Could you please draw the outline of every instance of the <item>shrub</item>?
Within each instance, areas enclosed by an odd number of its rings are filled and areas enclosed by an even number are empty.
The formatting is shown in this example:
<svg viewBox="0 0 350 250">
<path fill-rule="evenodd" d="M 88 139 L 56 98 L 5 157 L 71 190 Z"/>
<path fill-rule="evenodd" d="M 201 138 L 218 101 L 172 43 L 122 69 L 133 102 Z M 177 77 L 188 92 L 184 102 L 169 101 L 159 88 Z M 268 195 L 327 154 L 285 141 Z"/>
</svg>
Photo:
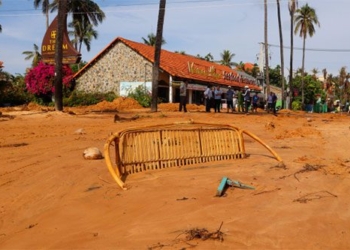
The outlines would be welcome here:
<svg viewBox="0 0 350 250">
<path fill-rule="evenodd" d="M 47 95 L 51 95 L 54 91 L 55 66 L 47 64 L 40 62 L 37 66 L 33 68 L 26 74 L 25 79 L 26 87 L 29 92 L 36 95 L 41 95 L 39 94 Z M 73 76 L 73 72 L 68 65 L 63 65 L 62 69 L 63 71 L 63 86 L 67 88 L 70 86 L 71 78 Z"/>
<path fill-rule="evenodd" d="M 151 94 L 148 90 L 147 87 L 142 84 L 143 85 L 139 85 L 135 90 L 129 92 L 127 96 L 136 100 L 141 106 L 146 107 L 150 107 L 152 99 Z"/>
<path fill-rule="evenodd" d="M 8 103 L 13 106 L 16 105 L 20 105 L 31 102 L 33 99 L 33 95 L 27 92 L 26 89 L 23 76 L 19 74 L 15 76 L 8 74 L 10 73 L 4 72 L 0 72 L 2 79 L 0 82 L 0 105 L 6 104 Z"/>
<path fill-rule="evenodd" d="M 115 93 L 111 92 L 105 93 L 88 93 L 76 91 L 72 91 L 69 97 L 63 98 L 63 105 L 66 106 L 70 107 L 79 106 L 86 106 L 93 105 L 105 100 L 111 102 L 117 97 Z"/>
<path fill-rule="evenodd" d="M 292 110 L 302 110 L 302 104 L 300 100 L 294 100 L 292 103 Z"/>
</svg>

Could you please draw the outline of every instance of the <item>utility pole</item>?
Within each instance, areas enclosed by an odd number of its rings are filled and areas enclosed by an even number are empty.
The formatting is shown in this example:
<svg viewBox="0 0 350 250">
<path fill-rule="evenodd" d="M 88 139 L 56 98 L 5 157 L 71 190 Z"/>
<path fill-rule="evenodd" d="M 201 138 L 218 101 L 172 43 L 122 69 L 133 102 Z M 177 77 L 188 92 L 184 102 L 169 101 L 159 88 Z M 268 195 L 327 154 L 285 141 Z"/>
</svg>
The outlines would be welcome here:
<svg viewBox="0 0 350 250">
<path fill-rule="evenodd" d="M 266 63 L 270 55 L 266 56 L 266 52 L 267 50 L 265 44 L 266 43 L 260 43 L 260 50 L 258 58 L 258 63 L 259 71 L 261 72 L 262 76 L 262 83 L 263 93 L 266 100 L 269 93 L 269 91 L 271 90 L 267 89 L 267 80 L 268 76 L 265 75 L 269 72 L 265 69 L 267 68 L 267 63 Z"/>
</svg>

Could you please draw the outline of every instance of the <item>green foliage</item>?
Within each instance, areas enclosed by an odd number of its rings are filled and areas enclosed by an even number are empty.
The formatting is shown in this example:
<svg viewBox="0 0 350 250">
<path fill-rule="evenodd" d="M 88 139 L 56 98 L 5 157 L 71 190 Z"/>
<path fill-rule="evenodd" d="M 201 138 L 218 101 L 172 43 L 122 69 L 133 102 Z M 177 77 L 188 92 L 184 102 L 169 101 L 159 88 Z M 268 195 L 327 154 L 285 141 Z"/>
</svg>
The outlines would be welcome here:
<svg viewBox="0 0 350 250">
<path fill-rule="evenodd" d="M 278 64 L 275 68 L 269 68 L 269 76 L 270 84 L 278 87 L 282 87 L 281 74 L 281 68 Z"/>
<path fill-rule="evenodd" d="M 26 90 L 26 86 L 24 81 L 24 77 L 21 75 L 13 76 L 6 72 L 1 72 L 1 76 L 2 80 L 0 82 L 0 105 L 2 105 L 6 103 L 8 103 L 13 106 L 16 105 L 21 105 L 27 103 L 28 103 L 33 99 L 33 95 L 27 92 Z"/>
<path fill-rule="evenodd" d="M 116 94 L 112 92 L 106 93 L 86 93 L 77 91 L 73 91 L 70 95 L 71 96 L 63 98 L 63 105 L 66 106 L 70 107 L 79 106 L 87 106 L 96 104 L 100 102 L 105 101 L 112 102 L 117 96 Z"/>
<path fill-rule="evenodd" d="M 146 107 L 150 107 L 152 99 L 151 93 L 150 93 L 144 84 L 140 85 L 134 90 L 129 92 L 127 96 L 136 100 L 141 106 Z"/>
<path fill-rule="evenodd" d="M 81 61 L 77 64 L 72 64 L 70 67 L 74 73 L 76 73 L 88 63 L 85 61 Z"/>
<path fill-rule="evenodd" d="M 302 110 L 302 104 L 300 99 L 299 98 L 295 99 L 292 103 L 292 110 L 296 111 L 297 110 Z"/>
<path fill-rule="evenodd" d="M 310 75 L 306 75 L 305 77 L 304 75 L 304 104 L 314 104 L 317 98 L 317 95 L 321 95 L 322 100 L 325 100 L 325 94 L 322 87 L 322 82 L 321 82 Z M 294 78 L 293 82 L 293 86 L 294 88 L 298 88 L 300 93 L 301 93 L 301 80 L 302 80 L 300 75 L 299 75 Z"/>
</svg>

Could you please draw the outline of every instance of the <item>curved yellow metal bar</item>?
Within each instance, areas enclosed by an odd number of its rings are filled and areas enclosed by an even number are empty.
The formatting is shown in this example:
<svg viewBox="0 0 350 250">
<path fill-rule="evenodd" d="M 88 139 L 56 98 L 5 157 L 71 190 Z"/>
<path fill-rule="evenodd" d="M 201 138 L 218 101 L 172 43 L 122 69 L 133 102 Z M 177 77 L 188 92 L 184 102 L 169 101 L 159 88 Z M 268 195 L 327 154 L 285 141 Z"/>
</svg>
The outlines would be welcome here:
<svg viewBox="0 0 350 250">
<path fill-rule="evenodd" d="M 255 135 L 245 130 L 240 130 L 243 135 L 243 133 L 249 136 L 254 139 L 262 145 L 268 150 L 270 151 L 272 155 L 276 158 L 277 161 L 282 162 L 283 162 L 279 155 L 269 146 L 265 143 L 259 138 Z"/>
<path fill-rule="evenodd" d="M 127 190 L 127 187 L 126 187 L 124 182 L 121 179 L 121 175 L 119 170 L 119 166 L 118 166 L 115 168 L 113 168 L 110 155 L 110 147 L 111 143 L 115 141 L 115 139 L 119 137 L 119 133 L 115 134 L 114 134 L 108 138 L 107 142 L 105 143 L 104 148 L 105 160 L 109 171 L 114 179 L 117 183 L 123 190 Z M 117 147 L 117 145 L 114 146 Z"/>
</svg>

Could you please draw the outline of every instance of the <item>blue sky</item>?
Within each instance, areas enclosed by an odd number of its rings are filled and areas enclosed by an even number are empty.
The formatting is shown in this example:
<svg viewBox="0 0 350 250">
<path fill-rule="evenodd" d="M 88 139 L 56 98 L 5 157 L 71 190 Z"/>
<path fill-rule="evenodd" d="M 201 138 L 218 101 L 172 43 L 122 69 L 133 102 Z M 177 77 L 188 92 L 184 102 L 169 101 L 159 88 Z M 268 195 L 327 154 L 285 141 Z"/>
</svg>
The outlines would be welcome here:
<svg viewBox="0 0 350 250">
<path fill-rule="evenodd" d="M 264 0 L 167 0 L 163 36 L 167 43 L 161 48 L 171 51 L 184 51 L 188 54 L 206 56 L 209 52 L 214 56 L 214 60 L 220 60 L 220 55 L 225 49 L 235 54 L 233 61 L 258 63 L 260 45 L 264 40 Z M 350 0 L 313 0 L 299 1 L 299 7 L 308 3 L 310 7 L 315 8 L 321 25 L 317 27 L 315 35 L 306 41 L 306 48 L 305 69 L 309 72 L 315 68 L 319 70 L 321 75 L 322 69 L 326 68 L 328 72 L 337 75 L 342 66 L 349 67 L 350 45 L 350 24 L 346 21 L 350 7 Z M 46 29 L 45 18 L 40 9 L 35 11 L 32 0 L 3 0 L 0 9 L 0 22 L 2 29 L 0 36 L 0 60 L 4 62 L 4 70 L 12 74 L 18 73 L 23 74 L 31 62 L 24 59 L 23 51 L 33 51 L 33 44 L 40 46 Z M 82 54 L 82 60 L 89 61 L 108 45 L 112 40 L 119 36 L 131 40 L 139 42 L 151 32 L 156 34 L 159 0 L 94 0 L 106 14 L 104 22 L 95 28 L 99 34 L 98 40 L 92 40 L 90 53 L 83 47 Z M 269 49 L 271 58 L 270 68 L 280 64 L 279 41 L 276 0 L 268 0 L 269 24 L 268 37 L 268 43 L 272 45 Z M 282 21 L 284 42 L 284 46 L 289 47 L 290 43 L 290 24 L 287 0 L 281 0 Z M 300 68 L 302 63 L 302 39 L 295 35 L 294 42 L 295 49 L 294 58 L 294 69 Z M 285 72 L 288 72 L 290 49 L 284 48 Z M 55 17 L 56 13 L 51 13 L 50 22 Z"/>
</svg>

